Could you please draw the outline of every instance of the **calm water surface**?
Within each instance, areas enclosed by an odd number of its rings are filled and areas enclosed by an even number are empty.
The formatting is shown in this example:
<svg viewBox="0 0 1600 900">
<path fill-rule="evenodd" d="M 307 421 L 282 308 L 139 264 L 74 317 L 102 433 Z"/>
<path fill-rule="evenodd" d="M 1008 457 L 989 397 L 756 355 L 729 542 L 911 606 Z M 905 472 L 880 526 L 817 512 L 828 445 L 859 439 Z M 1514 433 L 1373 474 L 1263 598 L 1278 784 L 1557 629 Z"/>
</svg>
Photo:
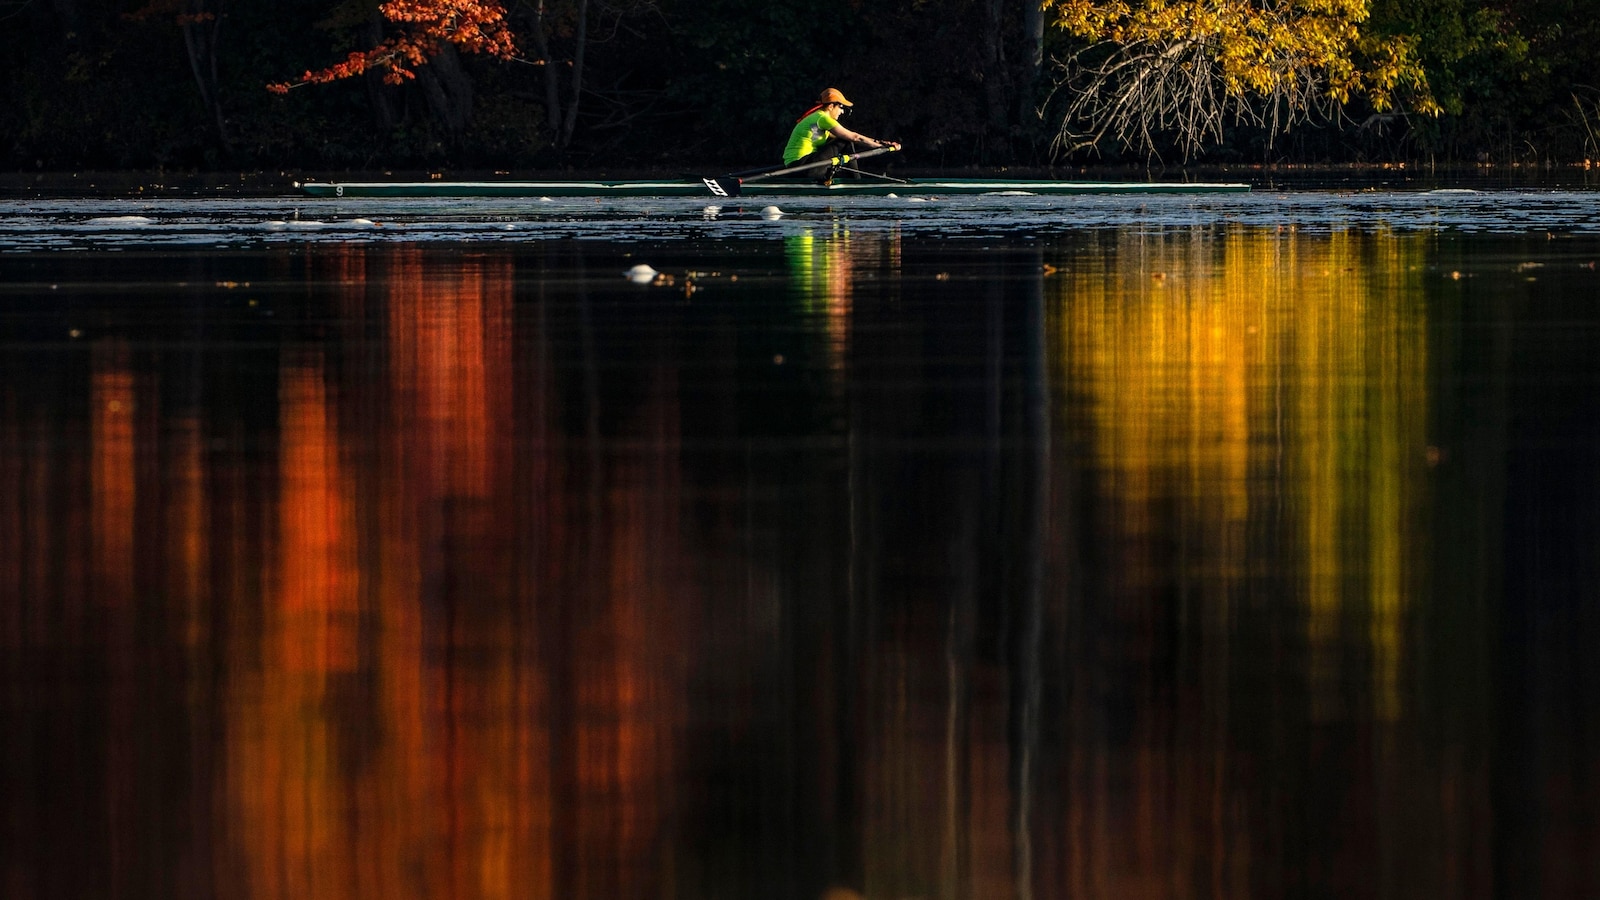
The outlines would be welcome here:
<svg viewBox="0 0 1600 900">
<path fill-rule="evenodd" d="M 9 898 L 962 898 L 1595 897 L 1600 879 L 1600 193 L 1258 192 L 1241 198 L 887 199 L 765 207 L 562 202 L 0 201 L 0 893 Z"/>
</svg>

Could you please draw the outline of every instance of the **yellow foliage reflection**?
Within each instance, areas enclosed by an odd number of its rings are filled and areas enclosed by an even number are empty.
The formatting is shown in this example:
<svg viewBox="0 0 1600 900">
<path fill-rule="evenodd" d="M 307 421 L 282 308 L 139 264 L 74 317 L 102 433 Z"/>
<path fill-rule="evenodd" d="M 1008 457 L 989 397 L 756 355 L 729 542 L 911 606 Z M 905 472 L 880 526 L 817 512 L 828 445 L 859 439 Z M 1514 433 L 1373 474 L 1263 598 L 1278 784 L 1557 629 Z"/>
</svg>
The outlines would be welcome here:
<svg viewBox="0 0 1600 900">
<path fill-rule="evenodd" d="M 1339 715 L 1340 684 L 1361 646 L 1370 646 L 1371 713 L 1389 719 L 1401 713 L 1399 674 L 1405 596 L 1416 578 L 1413 515 L 1424 499 L 1427 410 L 1425 311 L 1419 281 L 1426 238 L 1388 235 L 1305 237 L 1239 230 L 1219 241 L 1209 234 L 1123 237 L 1109 253 L 1088 256 L 1059 281 L 1067 378 L 1082 391 L 1093 427 L 1096 467 L 1105 473 L 1112 509 L 1103 525 L 1119 542 L 1118 588 L 1133 607 L 1161 587 L 1147 580 L 1171 573 L 1155 556 L 1171 551 L 1156 540 L 1176 528 L 1183 537 L 1179 576 L 1193 582 L 1204 627 L 1226 633 L 1239 613 L 1233 601 L 1270 546 L 1299 547 L 1294 585 L 1304 601 L 1312 696 L 1321 715 Z"/>
<path fill-rule="evenodd" d="M 1286 661 L 1285 676 L 1306 679 L 1309 720 L 1395 720 L 1405 714 L 1403 671 L 1407 601 L 1422 578 L 1418 511 L 1426 501 L 1427 345 L 1420 275 L 1427 239 L 1389 235 L 1307 237 L 1239 230 L 1219 240 L 1214 234 L 1125 235 L 1099 253 L 1083 254 L 1057 282 L 1062 361 L 1089 435 L 1100 514 L 1086 526 L 1112 551 L 1107 613 L 1131 641 L 1159 641 L 1162 615 L 1176 619 L 1203 681 L 1178 695 L 1176 722 L 1144 709 L 1136 713 L 1131 756 L 1110 745 L 1074 753 L 1067 776 L 1076 800 L 1062 831 L 1074 890 L 1088 896 L 1181 897 L 1194 876 L 1223 896 L 1249 894 L 1252 849 L 1272 823 L 1248 821 L 1238 799 L 1253 788 L 1229 740 L 1235 693 L 1233 656 L 1236 637 L 1286 619 L 1261 597 L 1298 600 L 1306 658 Z"/>
</svg>

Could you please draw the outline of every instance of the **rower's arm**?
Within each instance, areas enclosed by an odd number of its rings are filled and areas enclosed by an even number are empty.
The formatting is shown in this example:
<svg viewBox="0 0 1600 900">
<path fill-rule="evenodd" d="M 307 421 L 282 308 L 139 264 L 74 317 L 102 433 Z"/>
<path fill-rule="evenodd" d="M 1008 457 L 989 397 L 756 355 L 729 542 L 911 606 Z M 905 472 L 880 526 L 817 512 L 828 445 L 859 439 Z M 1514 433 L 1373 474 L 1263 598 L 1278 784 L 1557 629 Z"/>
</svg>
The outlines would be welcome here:
<svg viewBox="0 0 1600 900">
<path fill-rule="evenodd" d="M 859 134 L 840 125 L 832 130 L 833 135 L 848 141 L 863 143 L 867 144 L 874 148 L 882 147 L 887 145 L 887 143 Z"/>
</svg>

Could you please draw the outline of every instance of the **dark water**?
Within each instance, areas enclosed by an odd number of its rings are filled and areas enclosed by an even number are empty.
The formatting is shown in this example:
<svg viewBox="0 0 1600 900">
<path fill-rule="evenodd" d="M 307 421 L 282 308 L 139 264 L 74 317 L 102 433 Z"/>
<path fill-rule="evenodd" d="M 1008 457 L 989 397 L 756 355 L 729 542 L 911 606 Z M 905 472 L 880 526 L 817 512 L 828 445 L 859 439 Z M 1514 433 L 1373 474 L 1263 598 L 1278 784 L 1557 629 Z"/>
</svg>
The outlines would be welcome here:
<svg viewBox="0 0 1600 900">
<path fill-rule="evenodd" d="M 1590 897 L 1600 890 L 1600 200 L 1593 195 L 1291 195 L 1278 205 L 1261 196 L 1128 207 L 1105 202 L 900 206 L 633 210 L 322 208 L 48 205 L 0 209 L 0 474 L 0 893 L 9 898 L 821 898 L 831 898 Z"/>
</svg>

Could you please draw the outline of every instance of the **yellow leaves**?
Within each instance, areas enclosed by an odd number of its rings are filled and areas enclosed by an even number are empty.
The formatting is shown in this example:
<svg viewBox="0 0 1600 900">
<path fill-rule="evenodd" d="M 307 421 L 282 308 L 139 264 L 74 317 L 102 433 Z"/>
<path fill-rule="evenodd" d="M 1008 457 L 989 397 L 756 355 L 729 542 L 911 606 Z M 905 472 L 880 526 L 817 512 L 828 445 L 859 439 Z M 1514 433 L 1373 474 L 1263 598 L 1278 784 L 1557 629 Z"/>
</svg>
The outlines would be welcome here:
<svg viewBox="0 0 1600 900">
<path fill-rule="evenodd" d="M 1406 91 L 1410 94 L 1410 105 L 1419 113 L 1436 116 L 1444 111 L 1428 89 L 1425 74 L 1416 55 L 1417 37 L 1408 35 L 1386 38 L 1364 37 L 1357 43 L 1365 64 L 1359 74 L 1362 90 L 1377 111 L 1382 112 L 1395 106 L 1397 92 Z"/>
<path fill-rule="evenodd" d="M 1332 67 L 1344 59 L 1368 10 L 1363 0 L 1279 0 L 1265 4 L 1246 0 L 1191 0 L 1187 3 L 1156 0 L 1134 8 L 1121 1 L 1098 3 L 1093 0 L 1061 0 L 1055 3 L 1057 25 L 1084 39 L 1118 44 L 1194 42 L 1205 43 L 1222 67 L 1222 79 L 1231 92 L 1251 91 L 1269 93 L 1277 81 L 1307 69 Z"/>
<path fill-rule="evenodd" d="M 1095 0 L 1045 0 L 1044 7 L 1048 11 L 1053 5 L 1056 11 L 1056 25 L 1072 34 L 1093 41 L 1110 39 L 1111 24 L 1127 20 L 1131 15 L 1128 5 L 1118 0 L 1102 3 Z"/>
<path fill-rule="evenodd" d="M 1064 122 L 1062 135 L 1080 146 L 1108 133 L 1150 146 L 1152 134 L 1177 127 L 1184 147 L 1197 148 L 1202 133 L 1219 137 L 1223 112 L 1279 128 L 1328 103 L 1343 104 L 1358 94 L 1366 96 L 1380 111 L 1391 107 L 1404 92 L 1417 112 L 1438 114 L 1415 51 L 1415 40 L 1363 36 L 1361 28 L 1370 14 L 1366 0 L 1041 0 L 1056 26 L 1092 44 L 1093 55 L 1069 58 L 1065 66 L 1093 96 L 1072 101 L 1071 113 L 1089 116 L 1086 131 Z M 1094 110 L 1108 119 L 1096 122 Z"/>
</svg>

